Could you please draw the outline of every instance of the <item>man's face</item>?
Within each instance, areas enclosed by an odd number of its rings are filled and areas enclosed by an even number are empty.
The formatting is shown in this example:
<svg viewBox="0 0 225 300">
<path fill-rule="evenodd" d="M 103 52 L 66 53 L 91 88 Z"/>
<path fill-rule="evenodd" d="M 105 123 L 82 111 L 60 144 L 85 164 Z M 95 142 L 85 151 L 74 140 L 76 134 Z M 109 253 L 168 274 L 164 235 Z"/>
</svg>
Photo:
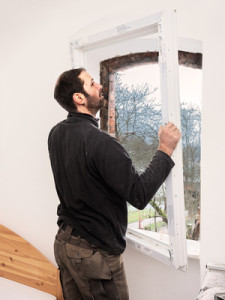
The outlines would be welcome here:
<svg viewBox="0 0 225 300">
<path fill-rule="evenodd" d="M 89 110 L 94 113 L 96 113 L 100 108 L 104 106 L 104 97 L 102 93 L 102 85 L 99 84 L 95 82 L 93 78 L 85 71 L 82 71 L 79 77 L 84 82 L 83 86 L 85 91 L 88 95 L 87 97 L 86 95 L 86 105 L 88 109 Z"/>
</svg>

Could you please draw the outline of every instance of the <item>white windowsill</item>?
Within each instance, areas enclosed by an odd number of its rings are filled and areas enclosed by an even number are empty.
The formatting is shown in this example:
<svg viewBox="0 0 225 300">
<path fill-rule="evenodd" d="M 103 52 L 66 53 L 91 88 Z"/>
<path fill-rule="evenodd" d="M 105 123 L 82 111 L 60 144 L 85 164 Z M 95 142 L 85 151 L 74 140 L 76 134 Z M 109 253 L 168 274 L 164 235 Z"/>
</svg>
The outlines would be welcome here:
<svg viewBox="0 0 225 300">
<path fill-rule="evenodd" d="M 166 234 L 148 231 L 146 231 L 139 229 L 128 228 L 126 238 L 127 236 L 127 245 L 137 250 L 161 261 L 169 265 L 173 262 L 170 263 L 169 240 L 169 236 Z M 200 259 L 200 242 L 192 240 L 187 240 L 187 254 L 188 258 L 196 259 Z"/>
</svg>

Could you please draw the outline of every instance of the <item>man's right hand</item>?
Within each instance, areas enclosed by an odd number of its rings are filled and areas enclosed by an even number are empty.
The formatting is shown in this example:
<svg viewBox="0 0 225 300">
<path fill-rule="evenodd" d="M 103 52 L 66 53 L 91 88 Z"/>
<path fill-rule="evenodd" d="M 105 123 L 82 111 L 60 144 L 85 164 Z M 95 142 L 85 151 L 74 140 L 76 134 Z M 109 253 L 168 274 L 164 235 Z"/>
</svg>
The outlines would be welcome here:
<svg viewBox="0 0 225 300">
<path fill-rule="evenodd" d="M 164 126 L 160 126 L 158 134 L 159 140 L 159 145 L 158 150 L 160 150 L 171 156 L 179 141 L 181 137 L 181 133 L 179 129 L 172 123 L 170 122 Z"/>
</svg>

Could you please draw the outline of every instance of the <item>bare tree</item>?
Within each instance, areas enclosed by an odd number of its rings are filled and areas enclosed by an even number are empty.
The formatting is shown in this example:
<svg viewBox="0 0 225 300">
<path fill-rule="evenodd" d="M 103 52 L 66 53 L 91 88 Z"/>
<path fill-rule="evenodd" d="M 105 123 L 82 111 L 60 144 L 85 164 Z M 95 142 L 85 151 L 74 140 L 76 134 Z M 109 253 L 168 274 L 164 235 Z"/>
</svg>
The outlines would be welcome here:
<svg viewBox="0 0 225 300">
<path fill-rule="evenodd" d="M 135 166 L 138 171 L 142 172 L 149 162 L 158 144 L 158 124 L 161 123 L 161 114 L 159 104 L 157 104 L 154 94 L 156 89 L 149 90 L 147 83 L 140 85 L 128 87 L 122 83 L 121 77 L 119 74 L 115 74 L 116 90 L 116 135 L 121 144 L 123 144 L 126 149 L 131 156 Z"/>
</svg>

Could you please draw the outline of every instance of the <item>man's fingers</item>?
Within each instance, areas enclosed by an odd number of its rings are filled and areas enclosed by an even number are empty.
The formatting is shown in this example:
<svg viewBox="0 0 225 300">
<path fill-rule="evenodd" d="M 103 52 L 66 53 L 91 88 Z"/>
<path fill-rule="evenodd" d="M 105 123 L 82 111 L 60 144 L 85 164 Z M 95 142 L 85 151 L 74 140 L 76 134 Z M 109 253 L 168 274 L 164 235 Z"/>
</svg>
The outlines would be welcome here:
<svg viewBox="0 0 225 300">
<path fill-rule="evenodd" d="M 176 134 L 180 133 L 180 131 L 174 123 L 170 122 L 167 123 L 167 124 L 163 126 L 161 125 L 159 128 L 159 133 L 163 132 L 161 131 L 164 130 L 165 130 L 169 132 L 169 131 Z"/>
<path fill-rule="evenodd" d="M 177 130 L 177 126 L 173 123 L 172 122 L 168 122 L 164 127 L 165 129 L 169 129 L 169 130 L 173 131 Z"/>
<path fill-rule="evenodd" d="M 158 134 L 160 135 L 162 132 L 163 131 L 168 134 L 171 134 L 176 137 L 179 136 L 181 136 L 181 132 L 180 131 L 174 123 L 170 122 L 169 122 L 164 126 L 161 125 L 159 128 L 159 130 Z"/>
<path fill-rule="evenodd" d="M 167 126 L 170 127 L 174 126 L 174 123 L 170 122 L 169 123 L 168 121 Z"/>
<path fill-rule="evenodd" d="M 159 128 L 158 135 L 160 135 L 161 131 L 162 133 L 163 128 L 162 124 Z"/>
<path fill-rule="evenodd" d="M 177 128 L 175 124 L 171 122 L 168 122 L 164 127 L 166 130 L 175 131 Z"/>
<path fill-rule="evenodd" d="M 176 146 L 179 141 L 181 137 L 181 135 L 180 131 L 177 127 L 176 125 L 171 122 L 169 122 L 164 126 L 160 126 L 158 135 L 159 137 L 159 147 L 158 149 L 163 151 L 169 155 L 171 155 L 176 147 Z"/>
</svg>

